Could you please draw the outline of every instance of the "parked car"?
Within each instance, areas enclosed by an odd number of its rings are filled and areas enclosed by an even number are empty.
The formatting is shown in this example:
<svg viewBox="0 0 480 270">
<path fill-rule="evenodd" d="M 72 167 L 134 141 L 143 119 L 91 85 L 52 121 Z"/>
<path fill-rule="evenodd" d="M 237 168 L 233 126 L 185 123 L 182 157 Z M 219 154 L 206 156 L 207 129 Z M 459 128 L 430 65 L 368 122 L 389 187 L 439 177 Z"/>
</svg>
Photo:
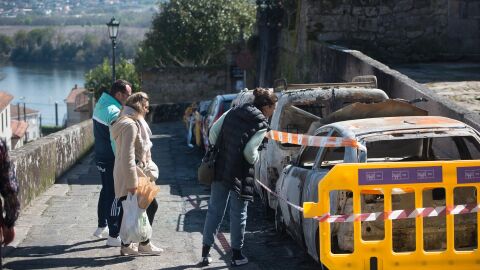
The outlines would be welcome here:
<svg viewBox="0 0 480 270">
<path fill-rule="evenodd" d="M 298 154 L 289 165 L 284 168 L 275 187 L 278 194 L 294 204 L 302 206 L 304 202 L 320 202 L 319 195 L 325 194 L 319 190 L 319 184 L 336 165 L 344 163 L 372 163 L 379 162 L 388 167 L 388 163 L 409 162 L 407 167 L 423 166 L 415 172 L 411 172 L 406 169 L 391 172 L 392 178 L 399 179 L 424 178 L 431 182 L 434 177 L 441 177 L 441 171 L 437 174 L 431 166 L 443 166 L 438 161 L 474 160 L 480 158 L 480 138 L 478 133 L 471 127 L 459 121 L 443 117 L 431 116 L 397 116 L 360 119 L 328 123 L 315 130 L 312 135 L 326 137 L 337 137 L 358 141 L 365 149 L 350 147 L 324 147 L 302 146 Z M 319 260 L 319 221 L 309 218 L 304 218 L 303 214 L 279 199 L 275 217 L 278 229 L 285 228 L 292 237 L 303 246 L 314 259 Z M 407 219 L 394 224 L 392 248 L 394 252 L 412 252 L 416 250 L 416 219 Z M 423 246 L 425 250 L 435 251 L 444 249 L 446 244 L 446 231 L 445 218 L 441 219 L 430 218 L 423 221 Z M 477 215 L 455 216 L 455 248 L 476 248 Z M 354 223 L 331 223 L 331 244 L 333 253 L 351 253 L 354 248 L 353 239 Z M 353 214 L 353 194 L 346 185 L 344 189 L 329 193 L 331 215 Z M 362 213 L 384 212 L 383 191 L 368 190 L 368 185 L 360 201 Z M 361 223 L 361 238 L 366 241 L 380 241 L 385 238 L 386 228 L 383 220 Z M 423 204 L 433 207 L 446 205 L 445 194 L 454 190 L 423 189 Z M 415 209 L 415 191 L 402 190 L 397 197 L 392 197 L 392 209 Z M 470 203 L 477 203 L 475 187 L 463 187 L 455 191 L 455 204 Z M 336 114 L 336 119 L 352 118 L 351 109 L 347 108 Z M 374 104 L 370 113 L 378 114 L 378 105 Z M 372 177 L 383 177 L 383 173 L 376 172 Z M 363 110 L 361 115 L 368 116 L 368 110 Z M 383 106 L 386 111 L 391 106 Z"/>
<path fill-rule="evenodd" d="M 238 94 L 226 94 L 224 95 L 217 95 L 211 102 L 207 110 L 203 114 L 202 134 L 204 149 L 208 149 L 209 145 L 208 136 L 208 132 L 213 123 L 225 112 L 229 110 L 232 102 Z"/>
<path fill-rule="evenodd" d="M 351 88 L 324 87 L 309 89 L 293 90 L 282 92 L 270 122 L 270 129 L 279 131 L 300 134 L 306 134 L 310 132 L 312 123 L 317 123 L 331 113 L 345 106 L 356 102 L 375 103 L 383 101 L 388 99 L 387 93 L 379 89 L 351 87 Z M 264 184 L 273 189 L 284 167 L 290 163 L 292 156 L 298 153 L 301 146 L 269 140 L 266 146 L 266 149 L 260 152 L 259 160 L 255 165 L 255 178 L 260 180 Z M 272 209 L 277 209 L 277 202 L 276 198 L 268 193 L 257 183 L 256 188 L 264 203 Z"/>
</svg>

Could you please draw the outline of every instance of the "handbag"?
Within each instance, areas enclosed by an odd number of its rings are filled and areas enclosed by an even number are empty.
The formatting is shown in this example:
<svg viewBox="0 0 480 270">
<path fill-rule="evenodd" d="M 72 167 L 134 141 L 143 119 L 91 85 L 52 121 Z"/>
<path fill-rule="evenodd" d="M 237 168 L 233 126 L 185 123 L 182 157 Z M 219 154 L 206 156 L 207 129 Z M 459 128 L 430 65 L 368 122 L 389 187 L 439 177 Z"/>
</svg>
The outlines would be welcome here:
<svg viewBox="0 0 480 270">
<path fill-rule="evenodd" d="M 202 160 L 197 172 L 197 176 L 200 184 L 211 185 L 214 180 L 215 176 L 215 162 L 219 152 L 219 147 L 218 147 L 223 139 L 223 127 L 218 136 L 217 141 L 215 145 L 209 147 L 205 155 Z"/>
<path fill-rule="evenodd" d="M 215 175 L 215 161 L 218 154 L 218 150 L 216 146 L 210 146 L 202 160 L 197 172 L 200 184 L 209 185 L 213 182 Z"/>
</svg>

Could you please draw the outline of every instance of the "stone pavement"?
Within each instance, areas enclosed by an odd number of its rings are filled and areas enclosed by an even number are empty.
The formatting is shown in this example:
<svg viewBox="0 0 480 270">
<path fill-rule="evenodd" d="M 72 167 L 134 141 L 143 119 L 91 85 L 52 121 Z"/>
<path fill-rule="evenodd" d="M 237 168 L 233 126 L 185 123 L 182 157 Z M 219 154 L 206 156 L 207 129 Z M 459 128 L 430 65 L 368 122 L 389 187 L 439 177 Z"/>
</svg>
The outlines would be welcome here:
<svg viewBox="0 0 480 270">
<path fill-rule="evenodd" d="M 183 126 L 180 122 L 153 124 L 153 159 L 159 165 L 160 178 L 157 182 L 161 189 L 157 197 L 159 208 L 153 226 L 153 234 L 152 241 L 166 250 L 161 256 L 148 256 L 126 257 L 119 256 L 119 248 L 107 248 L 104 241 L 91 236 L 97 225 L 96 210 L 100 186 L 100 178 L 95 166 L 92 153 L 85 157 L 44 194 L 36 199 L 22 212 L 16 227 L 17 235 L 12 248 L 5 248 L 4 269 L 170 269 L 192 269 L 199 268 L 203 224 L 206 213 L 209 190 L 197 183 L 195 172 L 202 155 L 197 151 L 188 149 L 185 142 Z M 249 208 L 244 252 L 252 263 L 237 269 L 321 269 L 288 235 L 281 235 L 275 232 L 273 223 L 266 219 L 258 198 Z M 229 269 L 230 255 L 229 248 L 228 215 L 226 215 L 221 231 L 212 252 L 214 262 L 208 269 Z"/>
</svg>

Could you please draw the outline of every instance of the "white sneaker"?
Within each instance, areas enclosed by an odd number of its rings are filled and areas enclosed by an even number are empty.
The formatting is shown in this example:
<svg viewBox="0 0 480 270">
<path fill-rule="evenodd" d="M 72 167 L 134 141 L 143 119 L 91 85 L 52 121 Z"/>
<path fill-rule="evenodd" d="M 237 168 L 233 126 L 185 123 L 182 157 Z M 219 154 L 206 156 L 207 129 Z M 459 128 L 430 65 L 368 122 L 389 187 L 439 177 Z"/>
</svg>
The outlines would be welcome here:
<svg viewBox="0 0 480 270">
<path fill-rule="evenodd" d="M 139 255 L 138 251 L 138 247 L 134 244 L 132 242 L 129 246 L 125 246 L 121 245 L 120 254 L 123 256 L 135 255 Z"/>
<path fill-rule="evenodd" d="M 95 237 L 100 238 L 106 238 L 104 237 L 108 236 L 109 230 L 107 226 L 103 227 L 98 227 L 94 233 L 93 234 Z"/>
<path fill-rule="evenodd" d="M 142 254 L 160 255 L 160 254 L 165 251 L 162 248 L 158 247 L 157 247 L 150 242 L 146 245 L 139 244 L 138 248 L 138 252 Z"/>
<path fill-rule="evenodd" d="M 115 237 L 117 238 L 111 237 L 109 236 L 107 240 L 106 245 L 112 247 L 120 247 L 121 245 L 121 241 L 120 237 Z"/>
</svg>

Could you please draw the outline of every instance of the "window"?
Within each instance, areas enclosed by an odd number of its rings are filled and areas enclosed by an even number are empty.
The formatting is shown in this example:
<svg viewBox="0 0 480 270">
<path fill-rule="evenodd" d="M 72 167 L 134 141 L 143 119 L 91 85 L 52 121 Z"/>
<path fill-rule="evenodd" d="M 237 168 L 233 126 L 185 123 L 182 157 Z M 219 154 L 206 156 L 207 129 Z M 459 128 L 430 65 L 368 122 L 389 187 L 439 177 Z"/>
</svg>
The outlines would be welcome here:
<svg viewBox="0 0 480 270">
<path fill-rule="evenodd" d="M 480 144 L 474 137 L 468 136 L 451 136 L 449 137 L 438 137 L 416 138 L 404 139 L 382 140 L 367 142 L 367 153 L 368 157 L 367 162 L 398 161 L 417 161 L 440 160 L 463 160 L 480 159 Z"/>
<path fill-rule="evenodd" d="M 464 137 L 465 143 L 472 159 L 480 159 L 480 146 L 478 142 L 475 138 L 470 136 L 471 137 Z"/>
<path fill-rule="evenodd" d="M 322 157 L 320 167 L 326 166 L 331 166 L 339 163 L 343 163 L 344 158 L 345 154 L 345 147 L 328 147 L 327 149 L 326 147 Z M 329 136 L 336 137 L 340 137 L 340 135 L 338 132 L 334 132 Z"/>
<path fill-rule="evenodd" d="M 306 146 L 298 159 L 298 166 L 305 168 L 312 168 L 315 162 L 317 155 L 320 150 L 320 148 L 312 146 Z M 316 135 L 317 136 L 327 136 L 329 132 L 330 131 L 323 131 Z"/>
<path fill-rule="evenodd" d="M 286 105 L 283 109 L 282 114 L 280 117 L 279 130 L 285 132 L 299 134 L 307 134 L 311 129 L 314 122 L 316 126 L 320 126 L 319 122 L 324 112 L 322 112 L 323 108 L 324 108 L 322 104 L 311 104 L 303 105 L 299 104 L 295 105 Z M 298 145 L 288 144 L 281 144 L 281 146 L 286 147 L 299 147 Z"/>
</svg>

